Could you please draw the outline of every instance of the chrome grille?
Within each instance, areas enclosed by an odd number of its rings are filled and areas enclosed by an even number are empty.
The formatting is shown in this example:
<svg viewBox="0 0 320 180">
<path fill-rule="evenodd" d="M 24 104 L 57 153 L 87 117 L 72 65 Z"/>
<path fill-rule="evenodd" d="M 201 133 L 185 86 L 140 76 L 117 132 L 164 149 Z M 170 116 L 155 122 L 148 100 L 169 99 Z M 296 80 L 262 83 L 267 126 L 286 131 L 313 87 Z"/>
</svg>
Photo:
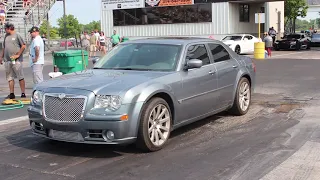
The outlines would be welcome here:
<svg viewBox="0 0 320 180">
<path fill-rule="evenodd" d="M 85 97 L 67 97 L 69 96 L 62 98 L 62 99 L 57 96 L 49 95 L 45 95 L 44 102 L 44 114 L 46 119 L 50 121 L 67 122 L 78 122 L 83 116 L 83 112 L 85 105 L 85 101 L 86 101 Z"/>
</svg>

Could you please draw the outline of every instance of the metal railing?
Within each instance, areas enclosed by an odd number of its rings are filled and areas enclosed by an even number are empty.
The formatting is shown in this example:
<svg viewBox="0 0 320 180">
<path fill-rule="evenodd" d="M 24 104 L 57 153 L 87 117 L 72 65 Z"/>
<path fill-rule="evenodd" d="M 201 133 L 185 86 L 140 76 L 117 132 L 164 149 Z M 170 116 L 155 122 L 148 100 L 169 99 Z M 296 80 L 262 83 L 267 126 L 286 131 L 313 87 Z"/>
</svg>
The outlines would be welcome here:
<svg viewBox="0 0 320 180">
<path fill-rule="evenodd" d="M 27 19 L 32 19 L 32 21 L 31 25 L 34 26 L 40 27 L 43 21 L 43 20 L 47 18 L 48 14 L 49 11 L 56 1 L 57 0 L 45 0 L 42 7 L 40 4 L 43 4 L 39 1 L 32 6 L 29 11 L 29 14 L 26 16 L 24 17 Z M 29 42 L 31 37 L 29 36 L 27 36 L 28 26 L 29 25 L 26 21 L 25 23 L 25 31 L 26 37 L 25 37 L 27 42 Z M 37 19 L 37 21 L 34 20 Z"/>
</svg>

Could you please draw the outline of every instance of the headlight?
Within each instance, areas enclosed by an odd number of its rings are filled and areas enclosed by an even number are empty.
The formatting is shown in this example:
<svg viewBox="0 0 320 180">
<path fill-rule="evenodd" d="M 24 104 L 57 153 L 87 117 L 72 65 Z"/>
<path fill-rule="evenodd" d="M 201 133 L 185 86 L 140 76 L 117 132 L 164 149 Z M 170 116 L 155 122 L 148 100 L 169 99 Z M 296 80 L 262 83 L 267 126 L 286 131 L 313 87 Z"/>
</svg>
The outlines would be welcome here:
<svg viewBox="0 0 320 180">
<path fill-rule="evenodd" d="M 42 102 L 43 96 L 43 92 L 39 91 L 36 90 L 36 92 L 35 90 L 32 96 L 32 101 L 37 104 L 40 104 Z"/>
<path fill-rule="evenodd" d="M 118 110 L 121 106 L 121 97 L 117 96 L 107 95 L 97 95 L 95 102 L 95 104 L 94 108 L 105 108 L 114 111 Z"/>
</svg>

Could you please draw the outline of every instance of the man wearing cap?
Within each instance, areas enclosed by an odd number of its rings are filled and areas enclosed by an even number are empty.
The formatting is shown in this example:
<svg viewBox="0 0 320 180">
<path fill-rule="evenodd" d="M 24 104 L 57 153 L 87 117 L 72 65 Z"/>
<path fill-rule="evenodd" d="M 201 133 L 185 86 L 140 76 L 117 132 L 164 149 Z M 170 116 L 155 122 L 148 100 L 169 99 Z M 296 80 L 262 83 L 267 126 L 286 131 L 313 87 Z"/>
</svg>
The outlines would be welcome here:
<svg viewBox="0 0 320 180">
<path fill-rule="evenodd" d="M 6 74 L 6 78 L 9 84 L 10 93 L 7 98 L 10 99 L 15 99 L 14 89 L 14 85 L 15 85 L 14 79 L 18 79 L 19 81 L 20 86 L 21 90 L 21 98 L 26 98 L 25 91 L 25 83 L 23 69 L 23 53 L 26 47 L 25 43 L 22 37 L 22 36 L 15 32 L 15 30 L 14 25 L 10 23 L 6 23 L 5 26 L 6 35 L 5 35 L 3 44 L 3 48 L 2 52 L 0 56 L 0 64 L 4 63 L 5 67 Z"/>
<path fill-rule="evenodd" d="M 43 80 L 43 76 L 44 56 L 44 45 L 43 40 L 39 34 L 39 28 L 37 27 L 32 27 L 29 31 L 33 39 L 30 46 L 30 52 L 29 50 L 30 57 L 29 55 L 30 61 L 30 65 L 32 69 L 33 73 L 33 80 L 34 84 L 37 84 L 42 82 Z"/>
</svg>

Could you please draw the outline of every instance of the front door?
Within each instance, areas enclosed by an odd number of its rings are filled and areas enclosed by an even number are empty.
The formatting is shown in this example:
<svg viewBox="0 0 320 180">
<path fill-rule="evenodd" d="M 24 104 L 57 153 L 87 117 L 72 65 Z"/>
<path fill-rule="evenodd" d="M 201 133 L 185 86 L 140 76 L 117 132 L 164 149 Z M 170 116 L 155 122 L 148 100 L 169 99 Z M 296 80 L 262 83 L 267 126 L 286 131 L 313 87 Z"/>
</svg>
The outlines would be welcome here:
<svg viewBox="0 0 320 180">
<path fill-rule="evenodd" d="M 221 104 L 221 106 L 225 106 L 230 105 L 233 101 L 233 99 L 234 89 L 237 84 L 236 83 L 237 74 L 238 74 L 239 63 L 229 55 L 228 51 L 220 44 L 210 43 L 208 45 L 210 49 L 212 56 L 213 56 L 214 64 L 217 70 L 218 82 L 219 96 L 220 94 L 219 101 Z"/>
<path fill-rule="evenodd" d="M 207 46 L 204 44 L 192 44 L 187 47 L 188 50 L 185 57 L 186 61 L 193 59 L 197 59 L 202 60 L 203 64 L 201 68 L 196 69 L 192 69 L 181 71 L 182 86 L 183 86 L 181 90 L 177 96 L 179 100 L 179 111 L 177 114 L 179 121 L 184 121 L 203 115 L 208 114 L 213 108 L 219 96 L 217 90 L 218 85 L 216 69 L 214 64 L 212 64 L 213 61 L 211 60 L 207 50 Z"/>
</svg>

